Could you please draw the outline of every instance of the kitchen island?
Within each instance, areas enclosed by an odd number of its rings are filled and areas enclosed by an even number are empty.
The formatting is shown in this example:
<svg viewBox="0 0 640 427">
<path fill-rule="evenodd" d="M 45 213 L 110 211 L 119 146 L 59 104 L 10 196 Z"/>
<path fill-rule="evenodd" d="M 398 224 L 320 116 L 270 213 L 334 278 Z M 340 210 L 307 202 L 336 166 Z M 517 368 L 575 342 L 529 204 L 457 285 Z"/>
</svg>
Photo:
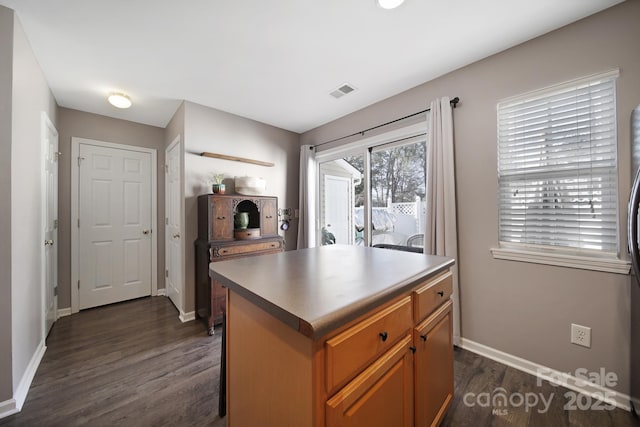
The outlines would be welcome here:
<svg viewBox="0 0 640 427">
<path fill-rule="evenodd" d="M 212 263 L 210 274 L 228 288 L 226 330 L 227 426 L 332 426 L 336 425 L 389 426 L 429 425 L 442 418 L 451 401 L 453 390 L 453 348 L 451 334 L 451 267 L 454 259 L 376 248 L 333 245 L 257 257 Z"/>
</svg>

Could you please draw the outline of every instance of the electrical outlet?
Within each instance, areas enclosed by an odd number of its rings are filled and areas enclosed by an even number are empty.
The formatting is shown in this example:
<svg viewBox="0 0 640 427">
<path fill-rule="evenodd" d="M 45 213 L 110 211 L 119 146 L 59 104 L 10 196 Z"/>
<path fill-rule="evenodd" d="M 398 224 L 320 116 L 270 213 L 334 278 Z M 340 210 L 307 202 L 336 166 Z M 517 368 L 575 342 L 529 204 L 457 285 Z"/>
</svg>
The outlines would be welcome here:
<svg viewBox="0 0 640 427">
<path fill-rule="evenodd" d="M 589 348 L 591 347 L 591 328 L 584 326 L 575 324 L 571 324 L 571 343 L 575 344 Z"/>
</svg>

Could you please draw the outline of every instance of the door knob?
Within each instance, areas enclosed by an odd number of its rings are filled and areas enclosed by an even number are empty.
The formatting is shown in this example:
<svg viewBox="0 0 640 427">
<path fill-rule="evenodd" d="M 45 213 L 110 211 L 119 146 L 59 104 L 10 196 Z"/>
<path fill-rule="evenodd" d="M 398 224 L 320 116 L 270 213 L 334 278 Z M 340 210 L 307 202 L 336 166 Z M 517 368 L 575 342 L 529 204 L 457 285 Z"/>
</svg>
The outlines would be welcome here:
<svg viewBox="0 0 640 427">
<path fill-rule="evenodd" d="M 148 229 L 146 229 L 141 232 L 145 235 L 146 235 L 150 234 L 150 230 Z"/>
<path fill-rule="evenodd" d="M 53 240 L 45 240 L 44 245 L 47 246 L 53 246 L 54 243 Z"/>
<path fill-rule="evenodd" d="M 174 240 L 175 239 L 180 238 L 180 235 L 181 234 L 177 233 L 173 235 Z"/>
</svg>

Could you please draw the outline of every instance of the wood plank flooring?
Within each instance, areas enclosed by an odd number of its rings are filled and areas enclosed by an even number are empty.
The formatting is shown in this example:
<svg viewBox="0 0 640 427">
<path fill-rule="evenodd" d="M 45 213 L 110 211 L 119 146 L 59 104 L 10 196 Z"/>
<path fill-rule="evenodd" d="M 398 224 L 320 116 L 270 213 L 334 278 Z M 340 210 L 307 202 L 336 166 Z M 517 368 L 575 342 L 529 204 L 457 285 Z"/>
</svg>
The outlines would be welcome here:
<svg viewBox="0 0 640 427">
<path fill-rule="evenodd" d="M 564 410 L 566 404 L 570 407 L 574 403 L 570 397 L 573 391 L 543 381 L 538 386 L 536 377 L 462 349 L 456 348 L 454 356 L 454 369 L 455 383 L 454 400 L 440 427 L 467 426 L 479 427 L 510 426 L 545 427 L 550 426 L 567 427 L 571 426 L 588 427 L 615 427 L 640 426 L 638 420 L 631 413 L 621 409 L 597 410 L 582 409 Z M 491 405 L 484 396 L 493 397 L 501 393 L 507 397 L 506 405 L 500 405 L 500 400 L 495 400 L 496 406 Z M 597 409 L 598 405 L 595 400 L 589 401 L 587 396 L 582 396 L 576 406 L 584 408 L 593 404 Z M 529 409 L 520 396 L 530 401 Z M 570 393 L 568 398 L 564 393 Z"/>
<path fill-rule="evenodd" d="M 48 348 L 34 379 L 22 412 L 0 420 L 0 426 L 204 426 L 223 427 L 225 422 L 217 416 L 221 335 L 208 336 L 203 322 L 180 323 L 176 310 L 166 297 L 151 297 L 83 311 L 75 315 L 58 319 L 47 340 Z M 563 394 L 569 390 L 544 383 L 538 387 L 534 377 L 464 350 L 455 349 L 455 398 L 442 426 L 562 426 L 636 426 L 640 424 L 630 413 L 619 409 L 599 411 L 587 410 L 564 411 L 563 406 L 568 402 Z M 545 407 L 541 402 L 527 411 L 524 406 L 505 406 L 503 412 L 492 412 L 493 407 L 480 405 L 473 398 L 463 399 L 469 393 L 493 393 L 501 386 L 508 397 L 513 393 L 542 393 L 546 399 L 553 396 L 546 413 L 538 412 Z M 467 402 L 476 402 L 473 407 Z"/>
<path fill-rule="evenodd" d="M 150 297 L 83 311 L 57 320 L 47 339 L 47 350 L 35 377 L 21 412 L 1 420 L 0 425 L 5 426 L 219 426 L 224 425 L 217 415 L 217 408 L 221 334 L 208 337 L 205 325 L 201 321 L 181 323 L 178 318 L 178 312 L 166 297 Z"/>
</svg>

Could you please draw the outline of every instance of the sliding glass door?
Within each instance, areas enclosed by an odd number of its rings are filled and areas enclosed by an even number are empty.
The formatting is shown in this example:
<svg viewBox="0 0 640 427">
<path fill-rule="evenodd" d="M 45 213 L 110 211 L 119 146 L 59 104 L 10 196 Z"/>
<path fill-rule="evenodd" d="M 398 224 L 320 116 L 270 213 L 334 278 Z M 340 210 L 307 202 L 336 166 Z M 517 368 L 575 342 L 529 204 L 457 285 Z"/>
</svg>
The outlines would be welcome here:
<svg viewBox="0 0 640 427">
<path fill-rule="evenodd" d="M 318 155 L 319 168 L 318 233 L 320 244 L 379 245 L 408 245 L 421 246 L 421 236 L 424 232 L 426 173 L 426 133 L 416 135 L 361 146 L 341 153 Z"/>
</svg>

